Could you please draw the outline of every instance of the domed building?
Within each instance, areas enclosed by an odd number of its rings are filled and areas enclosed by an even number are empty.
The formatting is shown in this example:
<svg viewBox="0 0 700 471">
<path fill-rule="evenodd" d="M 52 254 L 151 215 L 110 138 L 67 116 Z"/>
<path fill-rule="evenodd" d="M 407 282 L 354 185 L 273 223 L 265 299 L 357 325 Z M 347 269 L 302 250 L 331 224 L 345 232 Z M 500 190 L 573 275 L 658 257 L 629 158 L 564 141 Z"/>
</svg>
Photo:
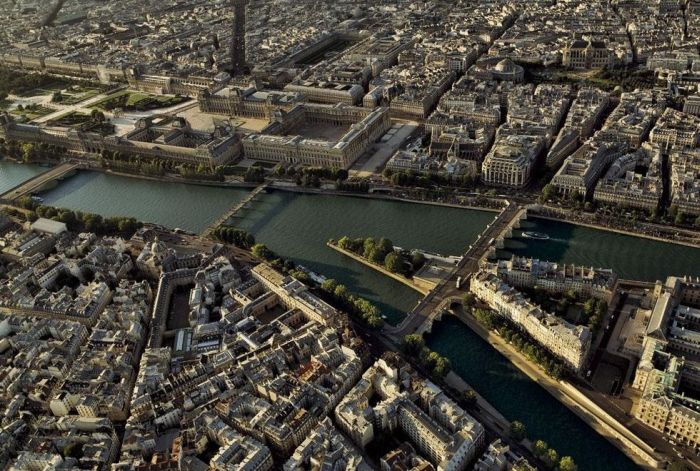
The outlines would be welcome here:
<svg viewBox="0 0 700 471">
<path fill-rule="evenodd" d="M 498 62 L 491 72 L 494 79 L 503 81 L 518 82 L 522 82 L 524 79 L 524 68 L 514 63 L 511 59 L 505 58 Z"/>
<path fill-rule="evenodd" d="M 511 59 L 495 57 L 482 60 L 473 65 L 468 71 L 468 75 L 473 78 L 483 80 L 492 80 L 519 83 L 524 81 L 524 68 L 514 63 Z"/>
</svg>

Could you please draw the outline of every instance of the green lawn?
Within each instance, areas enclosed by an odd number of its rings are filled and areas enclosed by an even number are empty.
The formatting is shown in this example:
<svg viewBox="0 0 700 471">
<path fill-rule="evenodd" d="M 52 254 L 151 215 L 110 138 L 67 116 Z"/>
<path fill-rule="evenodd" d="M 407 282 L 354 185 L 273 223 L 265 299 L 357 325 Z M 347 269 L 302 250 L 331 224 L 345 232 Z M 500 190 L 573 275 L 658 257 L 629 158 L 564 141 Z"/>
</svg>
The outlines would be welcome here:
<svg viewBox="0 0 700 471">
<path fill-rule="evenodd" d="M 625 92 L 637 88 L 650 88 L 654 86 L 653 74 L 642 68 L 614 69 L 607 71 L 602 69 L 598 70 L 573 70 L 558 66 L 547 67 L 530 65 L 525 67 L 527 80 L 537 84 L 542 83 L 577 84 L 598 87 L 610 91 L 619 85 Z"/>
<path fill-rule="evenodd" d="M 24 117 L 28 121 L 30 121 L 46 115 L 56 111 L 56 110 L 52 108 L 39 105 L 35 105 L 30 107 L 26 107 L 21 110 L 14 108 L 9 113 L 15 116 L 20 116 Z"/>
</svg>

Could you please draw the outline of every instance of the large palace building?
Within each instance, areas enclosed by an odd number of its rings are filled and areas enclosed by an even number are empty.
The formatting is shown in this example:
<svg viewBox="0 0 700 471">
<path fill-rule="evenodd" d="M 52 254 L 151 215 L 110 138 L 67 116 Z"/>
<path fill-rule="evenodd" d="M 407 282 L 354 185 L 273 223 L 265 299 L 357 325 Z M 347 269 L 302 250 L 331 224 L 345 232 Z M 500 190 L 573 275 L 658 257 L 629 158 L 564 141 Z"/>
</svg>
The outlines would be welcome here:
<svg viewBox="0 0 700 471">
<path fill-rule="evenodd" d="M 240 154 L 240 140 L 239 136 L 219 126 L 212 132 L 193 129 L 184 118 L 174 118 L 167 116 L 157 116 L 139 119 L 132 130 L 122 136 L 104 136 L 96 132 L 83 131 L 66 127 L 15 123 L 8 114 L 0 115 L 0 137 L 8 141 L 51 144 L 64 148 L 72 154 L 91 156 L 99 156 L 104 151 L 153 158 L 165 159 L 193 165 L 203 164 L 212 167 L 225 164 Z"/>
<path fill-rule="evenodd" d="M 368 109 L 343 105 L 298 104 L 288 112 L 281 110 L 275 112 L 272 122 L 258 134 L 251 134 L 242 139 L 244 156 L 249 159 L 333 168 L 348 168 L 378 139 L 391 127 L 388 110 L 384 108 Z"/>
</svg>

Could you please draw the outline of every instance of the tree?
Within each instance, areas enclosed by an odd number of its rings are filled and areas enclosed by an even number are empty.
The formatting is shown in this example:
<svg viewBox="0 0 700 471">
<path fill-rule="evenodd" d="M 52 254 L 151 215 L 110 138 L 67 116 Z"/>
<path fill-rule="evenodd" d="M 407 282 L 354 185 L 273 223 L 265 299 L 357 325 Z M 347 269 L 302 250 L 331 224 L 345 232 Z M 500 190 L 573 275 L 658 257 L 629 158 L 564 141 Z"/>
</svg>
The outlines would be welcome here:
<svg viewBox="0 0 700 471">
<path fill-rule="evenodd" d="M 338 284 L 335 289 L 334 291 L 334 295 L 340 300 L 346 302 L 350 299 L 350 293 L 348 289 L 344 285 L 340 284 Z"/>
<path fill-rule="evenodd" d="M 337 281 L 333 279 L 327 279 L 322 282 L 321 287 L 322 290 L 331 293 L 333 293 L 338 285 Z"/>
<path fill-rule="evenodd" d="M 289 275 L 301 282 L 305 284 L 311 284 L 312 280 L 311 279 L 307 273 L 301 270 L 290 270 Z"/>
<path fill-rule="evenodd" d="M 498 323 L 497 316 L 496 314 L 489 310 L 479 309 L 474 309 L 473 314 L 477 321 L 485 327 L 490 330 L 496 327 Z"/>
<path fill-rule="evenodd" d="M 76 442 L 72 442 L 63 447 L 62 452 L 63 457 L 67 458 L 70 457 L 78 459 L 83 456 L 83 444 Z"/>
<path fill-rule="evenodd" d="M 463 398 L 465 403 L 468 407 L 472 407 L 476 406 L 478 401 L 478 397 L 475 391 L 471 389 L 466 389 L 468 390 L 464 391 Z"/>
<path fill-rule="evenodd" d="M 544 201 L 551 199 L 554 195 L 556 191 L 556 188 L 551 183 L 544 186 L 542 192 L 542 196 Z"/>
<path fill-rule="evenodd" d="M 28 163 L 32 161 L 35 156 L 35 148 L 34 144 L 26 143 L 22 144 L 21 148 L 22 160 L 26 163 Z"/>
<path fill-rule="evenodd" d="M 387 254 L 384 260 L 384 264 L 386 269 L 394 273 L 399 273 L 403 271 L 403 260 L 397 252 L 392 252 Z"/>
<path fill-rule="evenodd" d="M 657 220 L 659 216 L 659 211 L 658 207 L 654 207 L 651 212 L 651 217 L 653 220 Z"/>
<path fill-rule="evenodd" d="M 578 471 L 578 467 L 571 456 L 566 456 L 562 457 L 559 463 L 559 470 L 562 471 Z"/>
<path fill-rule="evenodd" d="M 348 177 L 348 171 L 344 169 L 338 169 L 336 172 L 336 179 L 342 181 L 346 180 Z"/>
<path fill-rule="evenodd" d="M 257 183 L 264 182 L 265 178 L 265 174 L 263 169 L 259 167 L 255 166 L 250 166 L 246 171 L 244 175 L 244 182 L 255 182 Z"/>
<path fill-rule="evenodd" d="M 678 211 L 675 217 L 674 222 L 677 225 L 681 225 L 685 223 L 686 215 L 682 211 Z"/>
<path fill-rule="evenodd" d="M 350 238 L 347 236 L 343 236 L 342 238 L 338 240 L 337 245 L 340 248 L 344 250 L 350 250 L 350 246 L 351 242 Z"/>
<path fill-rule="evenodd" d="M 425 346 L 425 342 L 423 338 L 420 334 L 409 334 L 404 337 L 402 344 L 402 348 L 406 354 L 413 356 L 417 356 Z"/>
<path fill-rule="evenodd" d="M 376 243 L 374 239 L 370 237 L 369 237 L 364 240 L 363 249 L 363 257 L 369 260 L 371 260 L 371 256 L 376 246 Z"/>
<path fill-rule="evenodd" d="M 553 448 L 549 448 L 546 454 L 542 458 L 543 461 L 546 467 L 550 469 L 554 469 L 557 465 L 559 463 L 559 459 L 557 451 Z"/>
<path fill-rule="evenodd" d="M 577 190 L 573 191 L 569 194 L 569 201 L 573 203 L 577 203 L 581 201 L 582 197 L 581 193 Z"/>
<path fill-rule="evenodd" d="M 439 378 L 443 378 L 451 369 L 451 365 L 448 359 L 440 355 L 436 352 L 430 352 L 428 359 L 429 364 L 432 365 L 432 370 L 434 375 Z"/>
<path fill-rule="evenodd" d="M 136 231 L 139 225 L 135 219 L 131 218 L 124 218 L 119 220 L 118 226 L 118 230 L 122 233 L 131 233 Z"/>
<path fill-rule="evenodd" d="M 389 239 L 382 237 L 377 244 L 377 248 L 380 252 L 379 257 L 380 255 L 383 261 L 385 256 L 394 250 L 393 243 Z"/>
<path fill-rule="evenodd" d="M 377 264 L 383 264 L 385 256 L 379 248 L 375 246 L 369 251 L 367 258 L 370 261 Z"/>
<path fill-rule="evenodd" d="M 676 216 L 677 217 L 679 210 L 678 206 L 676 205 L 672 205 L 668 208 L 667 213 L 668 217 L 675 220 Z"/>
<path fill-rule="evenodd" d="M 519 441 L 524 439 L 526 436 L 526 429 L 525 425 L 521 422 L 516 420 L 510 423 L 510 435 L 515 439 Z"/>
<path fill-rule="evenodd" d="M 473 308 L 476 304 L 477 299 L 473 292 L 467 292 L 463 297 L 462 301 L 465 308 L 469 308 L 469 309 Z"/>
<path fill-rule="evenodd" d="M 384 322 L 382 318 L 377 316 L 378 317 L 372 317 L 366 320 L 368 326 L 374 329 L 380 329 L 384 324 Z"/>
<path fill-rule="evenodd" d="M 411 255 L 411 260 L 412 270 L 415 272 L 421 268 L 425 263 L 426 261 L 425 257 L 422 253 L 418 251 L 414 251 Z"/>
<path fill-rule="evenodd" d="M 536 440 L 533 445 L 533 453 L 538 457 L 544 456 L 547 452 L 549 448 L 548 444 L 544 441 L 540 439 L 541 440 Z"/>
<path fill-rule="evenodd" d="M 259 243 L 252 246 L 252 254 L 256 257 L 268 261 L 274 258 L 274 254 L 268 247 L 263 244 Z"/>
</svg>

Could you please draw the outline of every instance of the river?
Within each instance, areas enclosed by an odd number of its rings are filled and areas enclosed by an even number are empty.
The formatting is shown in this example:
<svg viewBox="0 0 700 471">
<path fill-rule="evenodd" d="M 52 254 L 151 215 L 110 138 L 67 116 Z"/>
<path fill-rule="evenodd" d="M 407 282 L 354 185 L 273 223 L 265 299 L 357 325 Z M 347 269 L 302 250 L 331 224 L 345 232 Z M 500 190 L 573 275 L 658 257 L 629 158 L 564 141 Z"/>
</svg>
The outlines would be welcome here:
<svg viewBox="0 0 700 471">
<path fill-rule="evenodd" d="M 81 171 L 76 175 L 67 179 L 57 187 L 43 194 L 44 204 L 95 213 L 105 216 L 132 216 L 141 221 L 161 224 L 173 228 L 179 228 L 199 233 L 236 202 L 242 200 L 249 191 L 245 189 L 227 188 L 161 182 L 137 179 L 91 171 Z"/>
<path fill-rule="evenodd" d="M 513 234 L 517 237 L 506 241 L 506 248 L 500 256 L 521 255 L 565 263 L 573 263 L 596 267 L 611 268 L 622 278 L 649 281 L 663 280 L 670 275 L 700 275 L 700 250 L 685 246 L 636 237 L 543 219 L 531 219 L 522 223 L 522 229 Z M 518 237 L 522 230 L 541 232 L 550 236 L 549 240 L 526 239 Z"/>
<path fill-rule="evenodd" d="M 389 322 L 397 322 L 419 299 L 417 292 L 325 247 L 326 240 L 344 236 L 385 236 L 404 248 L 420 248 L 445 254 L 457 254 L 463 251 L 493 217 L 495 213 L 363 198 L 271 192 L 260 196 L 231 222 L 249 231 L 273 250 L 326 276 L 336 278 L 354 292 L 376 302 Z M 533 437 L 542 438 L 564 455 L 572 455 L 582 470 L 619 470 L 636 469 L 632 462 L 535 383 L 522 374 L 494 349 L 456 320 L 446 319 L 436 325 L 427 340 L 432 348 L 449 357 L 456 371 L 509 419 L 523 421 Z M 146 181 L 82 171 L 43 196 L 48 204 L 110 215 L 128 215 L 143 220 L 198 232 L 246 194 L 245 190 Z M 614 268 L 623 278 L 654 280 L 670 275 L 700 275 L 700 250 L 545 220 L 532 220 L 524 223 L 524 228 L 546 233 L 552 238 L 547 242 L 518 238 L 509 241 L 501 255 L 518 254 L 556 261 Z"/>
<path fill-rule="evenodd" d="M 37 165 L 24 165 L 0 158 L 0 194 L 3 194 L 22 183 L 47 170 L 48 169 Z"/>
<path fill-rule="evenodd" d="M 462 252 L 494 216 L 496 213 L 364 198 L 272 192 L 266 195 L 244 212 L 234 223 L 254 234 L 257 240 L 263 242 L 280 255 L 289 258 L 325 276 L 334 278 L 347 286 L 352 291 L 374 302 L 391 323 L 397 323 L 418 302 L 420 295 L 410 288 L 354 261 L 329 248 L 324 244 L 331 238 L 338 239 L 345 235 L 353 237 L 387 237 L 396 245 L 406 248 L 420 248 L 443 254 Z"/>
</svg>

